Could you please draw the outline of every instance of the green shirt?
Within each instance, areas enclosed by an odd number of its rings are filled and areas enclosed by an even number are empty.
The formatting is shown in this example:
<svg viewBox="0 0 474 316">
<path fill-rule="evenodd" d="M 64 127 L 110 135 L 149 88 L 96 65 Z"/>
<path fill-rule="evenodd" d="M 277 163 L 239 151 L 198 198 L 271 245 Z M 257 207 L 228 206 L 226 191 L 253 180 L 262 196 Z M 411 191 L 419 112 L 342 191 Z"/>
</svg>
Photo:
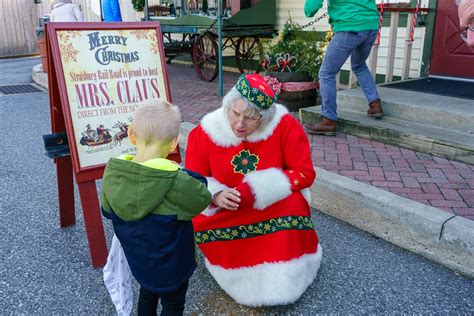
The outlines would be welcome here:
<svg viewBox="0 0 474 316">
<path fill-rule="evenodd" d="M 353 31 L 355 32 L 369 30 L 377 30 L 379 27 L 379 13 L 376 6 L 375 0 L 327 0 L 328 4 L 329 22 L 332 25 L 334 32 Z M 306 17 L 311 17 L 315 15 L 319 9 L 321 9 L 323 4 L 323 0 L 306 0 L 304 9 Z"/>
</svg>

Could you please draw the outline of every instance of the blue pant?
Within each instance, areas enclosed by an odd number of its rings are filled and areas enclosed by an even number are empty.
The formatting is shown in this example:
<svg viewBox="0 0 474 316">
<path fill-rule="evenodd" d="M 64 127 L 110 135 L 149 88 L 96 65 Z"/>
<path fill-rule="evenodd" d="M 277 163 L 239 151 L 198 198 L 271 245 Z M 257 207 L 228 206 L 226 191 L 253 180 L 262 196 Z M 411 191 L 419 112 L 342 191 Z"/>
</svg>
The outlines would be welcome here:
<svg viewBox="0 0 474 316">
<path fill-rule="evenodd" d="M 322 100 L 321 115 L 326 117 L 334 121 L 337 119 L 336 102 L 337 91 L 336 82 L 336 76 L 349 56 L 351 56 L 351 66 L 366 97 L 369 103 L 379 98 L 374 80 L 366 64 L 366 60 L 370 53 L 373 44 L 377 36 L 378 30 L 368 30 L 370 31 L 348 32 L 337 32 L 328 45 L 324 59 L 319 74 L 320 92 Z"/>
</svg>

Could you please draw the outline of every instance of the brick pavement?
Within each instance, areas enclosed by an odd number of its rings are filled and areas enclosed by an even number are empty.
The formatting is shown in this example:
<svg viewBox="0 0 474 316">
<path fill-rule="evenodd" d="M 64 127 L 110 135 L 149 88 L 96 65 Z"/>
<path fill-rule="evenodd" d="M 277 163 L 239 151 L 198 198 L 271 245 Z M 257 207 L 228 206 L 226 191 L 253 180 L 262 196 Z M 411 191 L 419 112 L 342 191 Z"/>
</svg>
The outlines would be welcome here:
<svg viewBox="0 0 474 316">
<path fill-rule="evenodd" d="M 339 133 L 336 137 L 316 136 L 308 135 L 311 143 L 312 159 L 316 166 L 352 179 L 369 184 L 407 198 L 474 220 L 474 165 L 453 161 L 358 137 Z M 203 115 L 219 107 L 222 98 L 218 96 L 218 84 L 217 80 L 211 83 L 201 81 L 190 66 L 171 64 L 168 68 L 169 76 L 174 104 L 180 107 L 184 121 L 198 124 Z M 224 93 L 230 89 L 236 81 L 239 74 L 224 72 Z"/>
</svg>

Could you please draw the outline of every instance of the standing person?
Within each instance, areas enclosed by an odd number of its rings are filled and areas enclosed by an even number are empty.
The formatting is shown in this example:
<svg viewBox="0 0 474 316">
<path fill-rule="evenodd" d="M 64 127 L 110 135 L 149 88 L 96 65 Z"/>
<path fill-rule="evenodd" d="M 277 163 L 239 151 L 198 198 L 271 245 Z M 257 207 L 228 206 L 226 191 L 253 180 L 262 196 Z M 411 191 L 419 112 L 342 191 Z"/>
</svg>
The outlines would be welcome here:
<svg viewBox="0 0 474 316">
<path fill-rule="evenodd" d="M 112 220 L 115 234 L 121 245 L 132 274 L 140 285 L 140 294 L 138 304 L 138 315 L 156 315 L 158 300 L 161 299 L 162 315 L 182 315 L 184 308 L 188 282 L 196 266 L 192 219 L 209 205 L 211 197 L 204 184 L 187 174 L 174 162 L 166 159 L 169 153 L 175 149 L 178 141 L 181 117 L 178 108 L 160 99 L 153 104 L 140 106 L 135 112 L 132 126 L 128 130 L 130 141 L 137 149 L 136 156 L 128 155 L 110 159 L 106 166 L 102 182 L 102 214 Z M 104 271 L 104 279 L 115 306 L 119 299 L 112 294 L 118 294 L 116 284 L 120 278 L 120 269 L 113 267 Z"/>
<path fill-rule="evenodd" d="M 101 0 L 103 21 L 106 22 L 121 22 L 122 20 L 120 5 L 119 0 Z"/>
<path fill-rule="evenodd" d="M 337 95 L 336 76 L 347 59 L 351 56 L 351 66 L 368 101 L 369 105 L 367 116 L 380 119 L 383 115 L 381 103 L 374 80 L 366 64 L 367 59 L 378 33 L 379 25 L 379 13 L 376 6 L 375 0 L 328 0 L 329 21 L 335 33 L 327 48 L 319 73 L 320 93 L 322 98 L 321 115 L 321 122 L 314 124 L 305 124 L 304 127 L 310 134 L 335 135 L 336 130 L 337 110 L 336 99 Z M 306 0 L 304 9 L 306 17 L 313 17 L 322 6 L 323 0 Z"/>
<path fill-rule="evenodd" d="M 53 0 L 50 4 L 51 19 L 49 20 L 52 22 L 84 22 L 84 18 L 82 13 L 80 9 L 76 5 L 72 3 L 72 0 Z"/>
<path fill-rule="evenodd" d="M 283 105 L 276 104 L 277 95 L 259 74 L 242 74 L 235 86 L 223 99 L 222 107 L 204 116 L 200 124 L 189 133 L 186 155 L 186 167 L 207 177 L 209 189 L 213 195 L 212 203 L 206 211 L 194 219 L 195 239 L 205 258 L 206 267 L 224 291 L 240 304 L 254 306 L 289 304 L 295 302 L 315 279 L 321 262 L 322 252 L 311 218 L 309 188 L 316 177 L 311 159 L 309 141 L 301 126 Z"/>
</svg>

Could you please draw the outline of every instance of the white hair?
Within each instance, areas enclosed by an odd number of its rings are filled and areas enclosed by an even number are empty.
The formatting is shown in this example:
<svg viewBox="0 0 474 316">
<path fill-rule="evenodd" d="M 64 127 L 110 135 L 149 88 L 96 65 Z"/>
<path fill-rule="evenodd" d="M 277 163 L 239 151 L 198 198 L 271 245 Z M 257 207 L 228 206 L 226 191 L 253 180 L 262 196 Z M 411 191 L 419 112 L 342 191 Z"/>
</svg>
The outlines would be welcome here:
<svg viewBox="0 0 474 316">
<path fill-rule="evenodd" d="M 244 112 L 246 116 L 253 118 L 259 116 L 260 118 L 260 124 L 257 131 L 264 129 L 269 122 L 271 122 L 275 114 L 276 110 L 274 104 L 267 109 L 262 109 L 250 101 L 237 91 L 234 86 L 224 97 L 222 102 L 222 106 L 224 110 L 225 115 L 229 116 L 228 115 L 230 109 L 238 100 L 242 100 L 245 107 Z"/>
</svg>

